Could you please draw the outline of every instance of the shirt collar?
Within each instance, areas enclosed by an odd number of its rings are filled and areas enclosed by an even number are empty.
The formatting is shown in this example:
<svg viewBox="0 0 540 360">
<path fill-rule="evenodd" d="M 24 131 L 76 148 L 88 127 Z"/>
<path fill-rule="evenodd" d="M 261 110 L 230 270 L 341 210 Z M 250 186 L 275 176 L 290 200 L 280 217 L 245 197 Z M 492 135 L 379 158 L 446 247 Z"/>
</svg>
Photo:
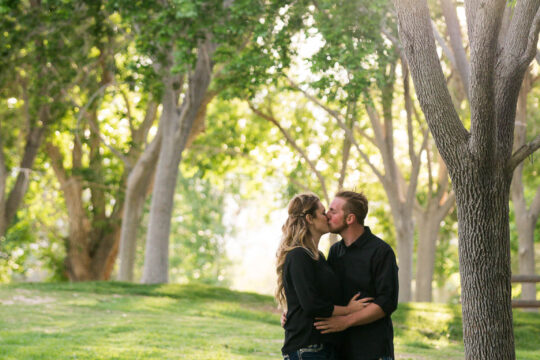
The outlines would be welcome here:
<svg viewBox="0 0 540 360">
<path fill-rule="evenodd" d="M 371 231 L 369 227 L 368 226 L 364 226 L 364 232 L 348 247 L 352 247 L 354 246 L 359 248 L 363 246 L 368 240 L 371 236 Z M 344 248 L 348 248 L 345 244 L 344 240 L 343 238 L 340 242 Z"/>
</svg>

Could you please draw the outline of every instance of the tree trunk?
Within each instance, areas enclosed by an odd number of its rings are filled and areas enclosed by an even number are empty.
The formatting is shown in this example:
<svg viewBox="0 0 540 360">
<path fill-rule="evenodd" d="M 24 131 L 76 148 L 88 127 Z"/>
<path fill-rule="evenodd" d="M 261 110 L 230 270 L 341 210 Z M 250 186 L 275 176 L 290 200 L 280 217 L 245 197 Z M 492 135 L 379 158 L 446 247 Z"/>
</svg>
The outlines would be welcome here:
<svg viewBox="0 0 540 360">
<path fill-rule="evenodd" d="M 393 217 L 395 225 L 399 270 L 398 274 L 399 280 L 399 302 L 408 302 L 412 301 L 413 260 L 414 246 L 414 222 L 412 216 L 412 212 L 410 209 L 406 212 L 394 213 Z"/>
<path fill-rule="evenodd" d="M 7 227 L 5 212 L 6 183 L 7 177 L 8 176 L 5 161 L 4 149 L 4 145 L 2 137 L 2 131 L 1 120 L 0 122 L 0 244 L 1 244 L 3 236 L 6 233 Z"/>
<path fill-rule="evenodd" d="M 400 37 L 411 71 L 419 101 L 440 153 L 446 164 L 453 183 L 457 203 L 464 345 L 466 359 L 515 359 L 514 338 L 512 326 L 509 218 L 509 196 L 512 173 L 519 163 L 540 146 L 539 138 L 512 154 L 516 103 L 525 71 L 536 53 L 540 20 L 540 4 L 536 1 L 521 1 L 516 3 L 508 30 L 502 42 L 504 46 L 498 48 L 500 28 L 506 4 L 505 0 L 479 1 L 465 1 L 470 47 L 470 131 L 465 128 L 455 109 L 447 87 L 433 38 L 429 9 L 425 0 L 395 0 Z"/>
<path fill-rule="evenodd" d="M 181 153 L 177 148 L 174 136 L 175 132 L 175 122 L 177 121 L 176 106 L 173 88 L 168 88 L 163 103 L 163 111 L 160 121 L 160 126 L 163 126 L 161 151 L 159 152 L 152 198 L 149 223 L 147 234 L 144 268 L 142 282 L 148 284 L 168 282 L 168 271 L 169 241 L 171 216 Z"/>
<path fill-rule="evenodd" d="M 177 102 L 172 82 L 167 78 L 163 100 L 163 111 L 160 122 L 163 129 L 161 150 L 159 155 L 152 199 L 146 245 L 145 258 L 142 282 L 148 284 L 168 282 L 168 271 L 169 241 L 172 209 L 178 173 L 178 167 L 194 121 L 204 100 L 210 81 L 213 64 L 211 60 L 216 47 L 208 38 L 200 47 L 196 67 L 190 79 L 185 99 L 180 109 L 180 115 L 178 115 Z"/>
<path fill-rule="evenodd" d="M 69 216 L 69 231 L 67 247 L 66 265 L 67 275 L 70 281 L 85 281 L 92 280 L 91 265 L 92 260 L 88 251 L 88 247 L 90 240 L 90 227 L 82 201 L 82 188 L 79 182 L 74 179 L 70 179 L 61 184 L 67 209 Z"/>
<path fill-rule="evenodd" d="M 508 198 L 510 182 L 507 176 L 501 172 L 494 174 L 482 171 L 482 164 L 470 162 L 463 173 L 454 177 L 454 189 L 457 201 L 461 284 L 462 290 L 462 307 L 465 351 L 467 359 L 515 359 L 514 342 L 512 325 L 510 249 L 509 242 L 509 213 Z"/>
<path fill-rule="evenodd" d="M 514 172 L 511 188 L 511 197 L 515 212 L 516 226 L 518 234 L 519 246 L 518 254 L 519 274 L 526 275 L 535 275 L 535 267 L 534 231 L 538 217 L 538 212 L 535 208 L 540 206 L 536 203 L 540 203 L 540 186 L 537 190 L 537 193 L 528 210 L 524 192 L 523 175 L 523 164 L 520 164 Z M 516 113 L 516 125 L 514 145 L 514 149 L 518 149 L 526 143 L 527 107 L 527 96 L 531 89 L 531 76 L 527 72 L 518 99 Z M 522 291 L 521 298 L 525 300 L 536 300 L 536 283 L 522 283 Z"/>
<path fill-rule="evenodd" d="M 436 209 L 428 206 L 428 209 L 422 215 L 418 217 L 418 240 L 417 257 L 416 280 L 416 291 L 415 295 L 416 301 L 425 302 L 432 302 L 432 285 L 434 269 L 436 248 L 440 223 L 440 219 L 435 219 L 429 214 Z"/>
<path fill-rule="evenodd" d="M 161 146 L 161 141 L 162 137 L 159 131 L 154 139 L 144 152 L 128 176 L 126 189 L 124 213 L 122 221 L 121 237 L 120 242 L 120 266 L 118 279 L 121 281 L 133 281 L 133 277 L 136 249 L 137 230 L 142 214 L 147 195 L 155 172 L 157 160 Z"/>
<path fill-rule="evenodd" d="M 432 179 L 431 172 L 431 162 L 428 157 L 429 186 L 426 206 L 424 207 L 417 203 L 415 207 L 415 218 L 417 219 L 418 229 L 417 264 L 416 281 L 416 300 L 423 302 L 432 302 L 432 285 L 436 253 L 437 242 L 441 223 L 452 208 L 455 202 L 455 194 L 446 190 L 449 184 L 447 169 L 439 155 L 438 157 L 439 166 L 436 187 Z M 429 150 L 427 156 L 430 157 Z"/>
<path fill-rule="evenodd" d="M 26 142 L 22 159 L 19 167 L 20 167 L 16 180 L 6 200 L 6 193 L 5 182 L 7 174 L 2 177 L 2 185 L 1 190 L 3 191 L 2 202 L 0 202 L 0 207 L 2 207 L 0 222 L 0 237 L 5 236 L 10 223 L 12 222 L 28 189 L 30 177 L 30 172 L 32 168 L 39 149 L 43 141 L 46 129 L 44 125 L 40 127 L 32 127 L 29 132 L 26 138 Z M 43 124 L 47 123 L 48 119 L 43 115 L 40 120 Z"/>
</svg>

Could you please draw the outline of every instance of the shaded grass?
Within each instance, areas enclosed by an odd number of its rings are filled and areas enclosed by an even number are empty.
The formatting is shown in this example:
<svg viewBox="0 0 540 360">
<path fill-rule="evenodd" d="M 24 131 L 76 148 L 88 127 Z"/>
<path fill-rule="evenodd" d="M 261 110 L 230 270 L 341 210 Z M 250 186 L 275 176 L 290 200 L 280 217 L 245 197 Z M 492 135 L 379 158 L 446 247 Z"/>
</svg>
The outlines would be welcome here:
<svg viewBox="0 0 540 360">
<path fill-rule="evenodd" d="M 280 359 L 283 331 L 279 325 L 279 314 L 271 297 L 202 285 L 145 285 L 112 282 L 60 283 L 0 285 L 0 359 L 199 359 L 203 360 L 232 359 Z M 421 303 L 401 304 L 393 317 L 395 337 L 397 359 L 463 359 L 463 353 L 460 306 Z M 540 359 L 540 315 L 514 311 L 517 359 Z"/>
</svg>

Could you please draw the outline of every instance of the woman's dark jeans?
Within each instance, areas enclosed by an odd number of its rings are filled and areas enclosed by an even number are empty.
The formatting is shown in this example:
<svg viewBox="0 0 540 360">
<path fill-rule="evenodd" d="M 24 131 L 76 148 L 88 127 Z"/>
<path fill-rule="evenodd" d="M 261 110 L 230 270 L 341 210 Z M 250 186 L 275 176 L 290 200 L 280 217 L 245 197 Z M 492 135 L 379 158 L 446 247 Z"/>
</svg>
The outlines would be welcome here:
<svg viewBox="0 0 540 360">
<path fill-rule="evenodd" d="M 307 347 L 303 348 L 291 353 L 284 355 L 284 360 L 337 360 L 336 353 L 334 346 L 325 344 L 318 344 L 316 345 L 311 345 Z"/>
</svg>

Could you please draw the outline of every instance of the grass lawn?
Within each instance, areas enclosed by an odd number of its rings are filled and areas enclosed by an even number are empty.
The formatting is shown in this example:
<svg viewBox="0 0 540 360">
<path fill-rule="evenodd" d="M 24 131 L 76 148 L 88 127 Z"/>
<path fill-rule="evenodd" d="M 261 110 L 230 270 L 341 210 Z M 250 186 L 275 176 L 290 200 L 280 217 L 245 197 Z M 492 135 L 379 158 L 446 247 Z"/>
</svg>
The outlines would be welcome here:
<svg viewBox="0 0 540 360">
<path fill-rule="evenodd" d="M 280 359 L 283 332 L 279 325 L 279 314 L 271 297 L 200 285 L 168 285 L 150 286 L 110 282 L 96 283 L 24 284 L 0 285 L 0 359 L 12 360 L 35 359 L 183 359 L 217 360 Z M 460 307 L 440 304 L 413 303 L 401 304 L 394 316 L 396 355 L 398 359 L 463 359 L 463 352 Z M 517 359 L 540 359 L 540 314 L 514 311 Z"/>
</svg>

